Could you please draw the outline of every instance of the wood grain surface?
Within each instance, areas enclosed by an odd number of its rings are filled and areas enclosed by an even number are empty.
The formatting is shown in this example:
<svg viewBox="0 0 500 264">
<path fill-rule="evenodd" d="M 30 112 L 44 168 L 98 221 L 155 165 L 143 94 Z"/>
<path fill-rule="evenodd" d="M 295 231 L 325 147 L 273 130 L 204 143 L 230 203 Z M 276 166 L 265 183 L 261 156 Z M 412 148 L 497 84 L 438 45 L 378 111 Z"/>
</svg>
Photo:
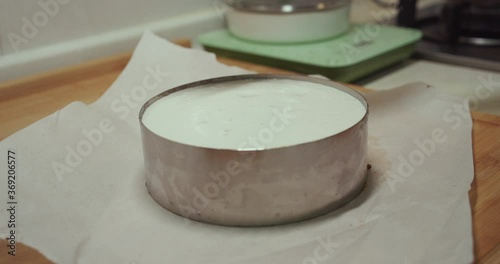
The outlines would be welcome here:
<svg viewBox="0 0 500 264">
<path fill-rule="evenodd" d="M 0 141 L 36 121 L 62 108 L 73 101 L 81 101 L 85 103 L 91 103 L 101 96 L 122 71 L 130 58 L 131 53 L 126 53 L 43 74 L 8 82 L 0 83 Z M 473 132 L 473 144 L 475 172 L 475 177 L 469 193 L 473 216 L 474 251 L 477 263 L 485 264 L 500 263 L 500 117 L 476 112 L 472 113 L 474 125 Z M 52 263 L 35 249 L 18 243 L 16 258 L 9 256 L 6 251 L 6 240 L 0 240 L 0 263 Z M 224 58 L 217 58 L 220 62 L 262 73 L 296 74 L 291 72 L 245 62 Z M 188 39 L 176 42 L 183 46 L 189 46 Z M 355 89 L 367 91 L 360 87 L 348 85 Z"/>
</svg>

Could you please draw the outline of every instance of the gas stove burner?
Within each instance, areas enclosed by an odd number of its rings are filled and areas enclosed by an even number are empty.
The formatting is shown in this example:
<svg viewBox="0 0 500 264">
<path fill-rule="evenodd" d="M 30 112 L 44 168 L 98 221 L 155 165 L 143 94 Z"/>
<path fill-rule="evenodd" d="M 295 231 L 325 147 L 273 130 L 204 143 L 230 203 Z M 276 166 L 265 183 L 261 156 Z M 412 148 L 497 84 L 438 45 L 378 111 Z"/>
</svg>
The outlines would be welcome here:
<svg viewBox="0 0 500 264">
<path fill-rule="evenodd" d="M 458 39 L 460 43 L 462 43 L 480 46 L 500 46 L 500 39 L 483 38 L 479 37 L 461 37 Z"/>
<path fill-rule="evenodd" d="M 434 6 L 426 12 L 420 11 L 418 17 L 415 9 L 417 0 L 399 0 L 398 26 L 413 27 L 420 29 L 423 33 L 423 40 L 417 44 L 417 56 L 421 58 L 489 70 L 500 71 L 500 0 L 449 0 Z"/>
<path fill-rule="evenodd" d="M 462 1 L 453 1 L 446 4 L 443 9 L 441 17 L 444 31 L 442 35 L 446 37 L 449 44 L 464 43 L 475 45 L 486 46 L 496 45 L 500 44 L 500 7 L 496 6 L 493 1 Z"/>
<path fill-rule="evenodd" d="M 472 2 L 460 2 L 454 1 L 448 3 L 443 6 L 440 18 L 432 20 L 422 21 L 419 24 L 424 33 L 424 38 L 429 40 L 451 45 L 464 44 L 483 46 L 500 46 L 500 8 L 495 6 L 474 5 Z"/>
</svg>

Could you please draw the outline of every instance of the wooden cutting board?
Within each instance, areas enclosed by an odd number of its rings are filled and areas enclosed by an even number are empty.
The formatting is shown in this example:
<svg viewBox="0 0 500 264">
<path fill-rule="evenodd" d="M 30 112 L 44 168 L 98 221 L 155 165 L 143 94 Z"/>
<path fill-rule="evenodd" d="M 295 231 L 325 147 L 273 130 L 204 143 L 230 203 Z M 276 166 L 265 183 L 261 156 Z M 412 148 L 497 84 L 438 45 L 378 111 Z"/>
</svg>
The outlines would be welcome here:
<svg viewBox="0 0 500 264">
<path fill-rule="evenodd" d="M 4 83 L 0 83 L 0 140 L 4 139 L 10 135 L 36 121 L 62 108 L 73 101 L 81 101 L 85 103 L 91 103 L 100 97 L 114 81 L 124 68 L 130 58 L 131 53 L 126 53 L 43 74 Z M 476 112 L 472 114 L 474 124 L 473 131 L 473 144 L 475 172 L 475 177 L 469 193 L 473 216 L 474 251 L 476 258 L 476 263 L 500 263 L 500 117 Z M 0 240 L 0 263 L 52 263 L 35 249 L 18 243 L 17 256 L 13 257 L 7 254 L 6 240 Z M 225 58 L 218 58 L 221 63 L 240 67 L 261 73 L 296 74 L 287 71 Z M 176 42 L 184 46 L 189 46 L 189 41 L 185 40 Z M 367 91 L 366 89 L 351 85 L 347 85 L 355 89 Z"/>
</svg>

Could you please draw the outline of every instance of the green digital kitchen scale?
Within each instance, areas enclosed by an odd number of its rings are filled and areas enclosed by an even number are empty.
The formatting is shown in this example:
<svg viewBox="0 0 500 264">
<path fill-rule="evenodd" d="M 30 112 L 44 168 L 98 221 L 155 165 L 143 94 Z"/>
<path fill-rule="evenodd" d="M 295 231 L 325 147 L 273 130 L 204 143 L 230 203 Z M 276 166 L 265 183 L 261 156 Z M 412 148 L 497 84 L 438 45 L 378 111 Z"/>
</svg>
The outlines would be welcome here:
<svg viewBox="0 0 500 264">
<path fill-rule="evenodd" d="M 348 32 L 334 38 L 315 42 L 287 44 L 263 43 L 244 40 L 234 36 L 226 30 L 220 30 L 202 34 L 198 39 L 205 49 L 222 56 L 256 63 L 308 74 L 320 74 L 338 81 L 349 82 L 353 81 L 390 65 L 410 57 L 414 50 L 415 44 L 423 36 L 419 30 L 389 26 L 382 26 L 375 24 L 360 24 L 351 26 Z"/>
</svg>

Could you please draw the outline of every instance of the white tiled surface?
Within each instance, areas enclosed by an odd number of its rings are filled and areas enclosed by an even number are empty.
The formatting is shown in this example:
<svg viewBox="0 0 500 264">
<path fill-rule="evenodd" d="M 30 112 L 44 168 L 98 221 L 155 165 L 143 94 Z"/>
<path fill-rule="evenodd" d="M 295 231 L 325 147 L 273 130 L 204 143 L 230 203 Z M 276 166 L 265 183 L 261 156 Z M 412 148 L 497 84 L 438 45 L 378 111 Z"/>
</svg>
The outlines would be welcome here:
<svg viewBox="0 0 500 264">
<path fill-rule="evenodd" d="M 387 70 L 368 80 L 361 84 L 369 88 L 376 90 L 382 90 L 389 89 L 413 82 L 424 82 L 432 85 L 449 93 L 465 98 L 470 98 L 474 102 L 478 102 L 477 111 L 500 115 L 500 73 L 452 65 L 433 62 L 422 60 L 414 60 L 397 66 Z"/>
</svg>

